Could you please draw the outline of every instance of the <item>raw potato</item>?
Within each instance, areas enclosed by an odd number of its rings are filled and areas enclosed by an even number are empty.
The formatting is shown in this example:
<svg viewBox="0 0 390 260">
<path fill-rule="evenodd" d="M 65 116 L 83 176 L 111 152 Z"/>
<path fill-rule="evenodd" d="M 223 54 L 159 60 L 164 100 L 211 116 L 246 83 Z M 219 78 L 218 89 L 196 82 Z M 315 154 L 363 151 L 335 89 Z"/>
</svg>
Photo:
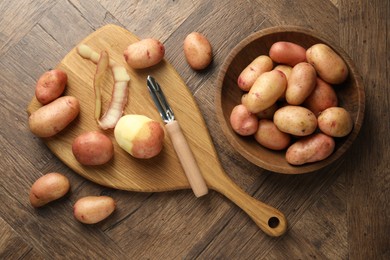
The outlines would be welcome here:
<svg viewBox="0 0 390 260">
<path fill-rule="evenodd" d="M 269 51 L 269 55 L 274 62 L 284 64 L 294 67 L 298 63 L 306 61 L 306 49 L 301 46 L 297 44 L 291 42 L 279 41 L 280 42 L 275 42 L 271 47 Z"/>
<path fill-rule="evenodd" d="M 113 213 L 116 207 L 116 204 L 113 198 L 106 196 L 88 196 L 79 199 L 74 205 L 73 209 L 74 217 L 79 221 L 85 224 L 94 224 L 99 222 L 105 219 Z"/>
<path fill-rule="evenodd" d="M 206 37 L 202 34 L 198 32 L 193 32 L 186 36 L 184 41 L 183 46 L 185 57 L 188 63 L 192 69 L 196 70 L 200 70 L 204 69 L 211 63 L 212 59 L 212 47 L 210 43 Z"/>
<path fill-rule="evenodd" d="M 263 120 L 260 120 L 258 125 L 258 129 L 254 136 L 257 142 L 264 146 L 265 147 L 274 150 L 282 150 L 288 147 L 289 143 L 290 145 L 291 136 L 288 134 L 280 131 L 273 122 L 272 120 L 265 119 L 261 119 Z"/>
<path fill-rule="evenodd" d="M 333 153 L 335 146 L 335 142 L 333 138 L 322 133 L 318 133 L 306 137 L 299 140 L 293 144 L 287 149 L 286 154 L 286 158 L 287 162 L 293 165 L 302 165 L 306 163 L 315 162 L 320 161 L 325 159 Z"/>
<path fill-rule="evenodd" d="M 67 81 L 67 74 L 59 69 L 55 69 L 46 72 L 41 75 L 36 84 L 35 95 L 38 101 L 43 105 L 45 105 L 51 102 L 61 96 L 65 89 Z"/>
<path fill-rule="evenodd" d="M 79 113 L 80 109 L 79 101 L 75 97 L 69 96 L 63 96 L 44 106 L 43 106 L 31 114 L 29 118 L 29 127 L 32 133 L 39 137 L 49 137 L 53 136 L 64 129 L 67 126 L 76 118 Z"/>
<path fill-rule="evenodd" d="M 313 65 L 317 72 L 320 77 L 325 81 L 331 84 L 339 84 L 345 81 L 348 75 L 348 70 L 347 66 L 342 58 L 332 49 L 328 45 L 322 44 L 315 44 L 308 49 L 306 53 L 307 59 L 308 62 Z"/>
<path fill-rule="evenodd" d="M 269 72 L 265 72 L 259 76 L 245 98 L 243 99 L 244 103 L 243 103 L 251 113 L 257 113 L 266 109 L 273 105 L 286 90 L 287 82 L 285 74 L 282 72 L 277 70 L 273 70 Z"/>
<path fill-rule="evenodd" d="M 261 55 L 252 61 L 240 74 L 238 78 L 237 83 L 239 87 L 240 88 L 245 91 L 249 91 L 250 89 L 253 85 L 256 79 L 263 73 L 269 71 L 271 71 L 273 67 L 273 62 L 270 57 L 265 55 Z"/>
<path fill-rule="evenodd" d="M 231 125 L 234 131 L 239 134 L 243 136 L 248 136 L 253 134 L 257 131 L 258 127 L 258 119 L 256 115 L 249 112 L 245 106 L 241 104 L 234 107 L 231 113 L 230 120 Z"/>
<path fill-rule="evenodd" d="M 312 92 L 316 85 L 317 74 L 313 66 L 306 62 L 301 62 L 293 67 L 289 78 L 287 87 L 285 95 L 285 98 L 288 103 L 292 105 L 298 105 L 302 104 L 305 100 Z"/>
<path fill-rule="evenodd" d="M 75 138 L 72 144 L 72 151 L 75 157 L 78 162 L 84 165 L 101 165 L 106 163 L 113 157 L 114 153 L 114 148 L 111 139 L 104 134 L 98 131 L 91 131 L 82 134 Z"/>
<path fill-rule="evenodd" d="M 163 44 L 159 40 L 151 38 L 147 38 L 149 39 L 144 39 L 134 43 L 130 44 L 124 52 L 124 57 L 129 66 L 134 69 L 142 69 L 147 68 L 153 66 L 157 64 L 164 58 L 165 52 L 165 48 Z"/>
<path fill-rule="evenodd" d="M 343 137 L 347 135 L 351 132 L 353 127 L 353 123 L 352 118 L 349 112 L 345 109 L 341 107 L 330 107 L 325 110 L 319 115 L 318 120 L 318 125 L 321 131 L 326 134 L 330 136 L 337 137 Z"/>
<path fill-rule="evenodd" d="M 159 154 L 163 147 L 163 142 L 165 134 L 164 129 L 159 122 L 153 120 L 143 115 L 132 114 L 121 117 L 116 126 L 114 132 L 115 138 L 120 147 L 136 158 L 151 158 Z"/>
<path fill-rule="evenodd" d="M 283 132 L 291 134 L 295 136 L 306 136 L 312 134 L 316 130 L 317 126 L 317 119 L 315 115 L 311 111 L 304 107 L 298 106 L 287 105 L 277 110 L 274 115 L 274 122 L 278 129 Z"/>
<path fill-rule="evenodd" d="M 310 110 L 318 117 L 321 112 L 326 109 L 330 107 L 333 107 L 338 106 L 338 99 L 335 91 L 333 87 L 329 84 L 317 77 L 316 84 L 315 88 L 314 89 L 310 95 L 306 99 L 302 105 L 306 107 Z"/>
<path fill-rule="evenodd" d="M 70 183 L 67 177 L 59 173 L 54 172 L 50 173 L 44 175 L 37 180 L 35 182 L 32 186 L 30 192 L 29 198 L 30 202 L 33 207 L 40 207 L 45 205 L 48 203 L 58 199 L 64 196 L 69 191 L 70 187 Z"/>
<path fill-rule="evenodd" d="M 278 70 L 284 73 L 286 77 L 287 81 L 288 80 L 291 74 L 292 68 L 291 66 L 282 64 L 280 64 L 276 66 L 275 65 L 274 70 Z"/>
</svg>

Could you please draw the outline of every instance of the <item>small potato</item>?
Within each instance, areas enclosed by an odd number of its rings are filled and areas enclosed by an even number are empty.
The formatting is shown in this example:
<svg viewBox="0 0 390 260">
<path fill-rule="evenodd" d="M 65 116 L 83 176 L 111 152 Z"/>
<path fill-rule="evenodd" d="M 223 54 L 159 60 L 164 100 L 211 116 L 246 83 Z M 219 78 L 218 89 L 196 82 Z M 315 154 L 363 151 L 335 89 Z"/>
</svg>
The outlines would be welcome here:
<svg viewBox="0 0 390 260">
<path fill-rule="evenodd" d="M 116 204 L 113 198 L 106 196 L 88 196 L 81 198 L 74 204 L 73 211 L 74 217 L 79 221 L 85 224 L 94 224 L 99 222 L 105 219 L 114 212 L 115 208 L 116 208 Z"/>
<path fill-rule="evenodd" d="M 36 84 L 35 91 L 35 95 L 38 101 L 43 105 L 45 105 L 51 102 L 61 96 L 65 89 L 67 81 L 67 74 L 59 69 L 55 69 L 46 72 L 41 75 Z"/>
<path fill-rule="evenodd" d="M 277 70 L 273 70 L 268 72 L 265 72 L 259 76 L 245 98 L 243 103 L 251 113 L 257 113 L 266 109 L 274 104 L 284 92 L 286 90 L 287 82 L 285 74 L 282 72 Z"/>
<path fill-rule="evenodd" d="M 337 137 L 343 137 L 349 134 L 352 130 L 353 126 L 353 122 L 350 113 L 345 109 L 341 107 L 330 107 L 325 110 L 319 115 L 318 120 L 318 125 L 321 131 L 326 134 L 330 136 Z"/>
<path fill-rule="evenodd" d="M 126 151 L 131 155 L 136 158 L 145 158 L 143 159 L 151 158 L 159 154 L 163 147 L 163 142 L 165 134 L 164 129 L 159 122 L 153 120 L 143 115 L 131 114 L 133 115 L 126 115 L 121 117 L 115 127 L 114 132 L 115 138 L 120 147 Z"/>
<path fill-rule="evenodd" d="M 106 163 L 113 157 L 114 153 L 114 148 L 111 139 L 104 134 L 98 131 L 91 131 L 82 134 L 75 138 L 72 144 L 72 151 L 75 157 L 78 162 L 84 165 L 101 165 Z"/>
<path fill-rule="evenodd" d="M 274 115 L 274 122 L 278 129 L 283 132 L 291 134 L 295 136 L 306 136 L 312 134 L 316 130 L 317 126 L 317 119 L 315 115 L 311 111 L 304 107 L 298 106 L 287 105 L 287 106 L 282 107 L 277 110 Z"/>
<path fill-rule="evenodd" d="M 326 109 L 330 107 L 336 107 L 338 104 L 338 99 L 335 91 L 333 87 L 329 84 L 317 77 L 316 81 L 316 85 L 314 89 L 311 94 L 307 97 L 303 104 L 303 106 L 309 109 L 310 110 L 318 117 L 321 112 Z"/>
<path fill-rule="evenodd" d="M 286 148 L 290 143 L 291 137 L 290 135 L 279 130 L 275 125 L 272 120 L 265 119 L 261 119 L 259 122 L 258 129 L 255 134 L 254 136 L 257 142 L 264 146 L 265 147 L 274 150 L 282 150 Z"/>
<path fill-rule="evenodd" d="M 331 84 L 339 84 L 345 81 L 348 75 L 348 69 L 346 64 L 342 58 L 332 49 L 328 45 L 322 44 L 315 44 L 308 49 L 306 53 L 307 59 L 308 62 L 313 65 L 317 72 L 320 77 L 325 81 Z"/>
<path fill-rule="evenodd" d="M 258 119 L 255 114 L 250 113 L 244 105 L 240 104 L 240 105 L 235 106 L 232 111 L 230 117 L 230 122 L 232 127 L 235 132 L 243 136 L 248 136 L 253 134 L 257 131 L 258 127 Z"/>
<path fill-rule="evenodd" d="M 321 133 L 317 133 L 312 135 L 305 137 L 299 140 L 293 144 L 287 149 L 286 154 L 286 158 L 287 162 L 293 165 L 302 165 L 306 163 L 314 162 L 326 159 L 329 156 L 333 153 L 335 146 L 335 142 L 333 138 Z"/>
<path fill-rule="evenodd" d="M 278 107 L 277 103 L 274 103 L 274 104 L 264 110 L 261 111 L 256 114 L 259 120 L 260 119 L 273 119 L 274 113 L 277 111 Z"/>
<path fill-rule="evenodd" d="M 277 42 L 275 42 L 271 47 L 269 51 L 269 55 L 271 59 L 277 63 L 279 63 L 287 65 L 292 66 L 292 67 L 301 62 L 307 61 L 306 60 L 306 49 L 299 45 L 291 42 L 281 41 Z"/>
<path fill-rule="evenodd" d="M 76 118 L 79 113 L 80 109 L 79 101 L 75 97 L 69 96 L 63 96 L 44 106 L 43 106 L 31 114 L 29 118 L 29 127 L 32 133 L 39 137 L 50 137 L 55 135 L 61 131 L 67 126 Z"/>
<path fill-rule="evenodd" d="M 263 73 L 269 71 L 271 71 L 273 67 L 273 62 L 269 56 L 265 55 L 261 55 L 252 61 L 240 74 L 237 81 L 239 88 L 245 91 L 249 91 L 252 86 L 257 78 Z"/>
<path fill-rule="evenodd" d="M 292 68 L 291 66 L 282 64 L 280 64 L 276 66 L 275 65 L 274 70 L 278 70 L 284 73 L 286 77 L 287 81 L 288 80 L 291 74 Z"/>
<path fill-rule="evenodd" d="M 163 44 L 159 40 L 151 38 L 147 38 L 134 43 L 130 44 L 124 52 L 124 57 L 129 66 L 134 69 L 142 69 L 147 68 L 153 66 L 157 64 L 164 58 L 165 52 L 165 48 Z"/>
<path fill-rule="evenodd" d="M 48 203 L 58 199 L 64 196 L 69 191 L 70 187 L 70 183 L 67 177 L 59 173 L 53 172 L 44 175 L 34 182 L 31 188 L 29 198 L 30 202 L 33 207 L 40 207 L 45 205 Z"/>
<path fill-rule="evenodd" d="M 186 60 L 192 69 L 196 70 L 200 70 L 204 69 L 211 63 L 212 59 L 212 47 L 210 43 L 206 37 L 202 34 L 198 32 L 193 32 L 188 34 L 185 39 L 183 44 L 183 48 Z"/>
<path fill-rule="evenodd" d="M 298 105 L 302 104 L 305 100 L 311 93 L 315 87 L 316 83 L 317 75 L 315 70 L 313 66 L 306 62 L 301 62 L 293 67 L 289 78 L 285 95 L 286 102 L 292 105 Z"/>
</svg>

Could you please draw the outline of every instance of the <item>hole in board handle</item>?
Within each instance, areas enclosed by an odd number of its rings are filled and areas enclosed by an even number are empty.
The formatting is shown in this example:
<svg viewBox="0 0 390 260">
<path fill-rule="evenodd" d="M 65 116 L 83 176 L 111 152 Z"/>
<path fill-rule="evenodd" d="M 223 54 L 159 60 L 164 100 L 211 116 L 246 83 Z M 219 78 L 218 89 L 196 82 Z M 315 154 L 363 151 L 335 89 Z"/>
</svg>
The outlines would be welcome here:
<svg viewBox="0 0 390 260">
<path fill-rule="evenodd" d="M 268 221 L 268 226 L 272 228 L 276 228 L 279 224 L 280 222 L 278 218 L 276 217 L 271 217 Z"/>
</svg>

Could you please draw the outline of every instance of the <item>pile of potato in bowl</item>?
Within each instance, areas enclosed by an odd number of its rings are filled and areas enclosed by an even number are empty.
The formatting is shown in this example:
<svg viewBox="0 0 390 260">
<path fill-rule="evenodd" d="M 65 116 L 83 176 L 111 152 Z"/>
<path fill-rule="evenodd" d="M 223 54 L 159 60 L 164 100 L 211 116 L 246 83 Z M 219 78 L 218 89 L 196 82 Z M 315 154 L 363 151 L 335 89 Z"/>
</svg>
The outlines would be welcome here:
<svg viewBox="0 0 390 260">
<path fill-rule="evenodd" d="M 318 33 L 304 28 L 292 26 L 267 28 L 249 36 L 239 43 L 226 58 L 218 75 L 216 101 L 216 112 L 221 127 L 228 140 L 239 153 L 251 162 L 267 170 L 280 173 L 293 174 L 312 172 L 327 166 L 341 157 L 354 141 L 362 125 L 364 114 L 364 89 L 360 78 L 353 63 L 343 50 Z"/>
</svg>

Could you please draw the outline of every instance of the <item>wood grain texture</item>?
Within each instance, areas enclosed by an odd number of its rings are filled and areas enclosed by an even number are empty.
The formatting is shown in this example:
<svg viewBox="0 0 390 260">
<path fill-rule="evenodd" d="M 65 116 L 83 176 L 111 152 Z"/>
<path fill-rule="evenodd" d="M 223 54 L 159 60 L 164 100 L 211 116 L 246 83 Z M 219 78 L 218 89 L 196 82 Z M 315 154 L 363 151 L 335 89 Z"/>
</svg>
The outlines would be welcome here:
<svg viewBox="0 0 390 260">
<path fill-rule="evenodd" d="M 188 0 L 172 1 L 94 0 L 42 1 L 23 0 L 19 1 L 2 1 L 0 5 L 0 110 L 1 114 L 0 135 L 0 177 L 0 228 L 7 236 L 0 236 L 0 252 L 23 259 L 212 259 L 386 259 L 390 257 L 389 222 L 389 140 L 388 129 L 389 91 L 389 2 L 384 0 L 366 1 L 329 0 L 297 1 L 276 0 L 272 1 L 192 1 Z M 35 81 L 45 70 L 55 67 L 72 48 L 86 36 L 106 24 L 117 24 L 142 37 L 153 36 L 160 37 L 167 49 L 166 59 L 176 70 L 192 93 L 206 123 L 223 169 L 236 184 L 255 198 L 274 206 L 286 214 L 290 227 L 284 236 L 277 238 L 266 236 L 246 214 L 218 192 L 211 191 L 207 198 L 195 199 L 190 190 L 153 193 L 124 191 L 102 187 L 80 176 L 55 157 L 42 140 L 34 137 L 28 130 L 25 109 L 33 96 Z M 215 86 L 217 74 L 225 57 L 238 42 L 253 32 L 281 24 L 304 26 L 318 31 L 340 45 L 354 61 L 363 79 L 366 95 L 366 116 L 360 135 L 346 155 L 332 166 L 312 174 L 293 176 L 277 175 L 254 166 L 235 151 L 222 134 L 215 115 Z M 71 180 L 72 192 L 59 201 L 39 210 L 32 209 L 28 201 L 29 188 L 38 177 L 50 171 L 61 171 Z M 72 206 L 79 197 L 101 194 L 112 196 L 117 202 L 117 209 L 111 217 L 97 225 L 85 226 L 75 221 L 72 215 Z M 193 72 L 186 63 L 182 51 L 182 40 L 191 31 L 202 31 L 213 45 L 214 61 L 206 71 Z"/>
</svg>

